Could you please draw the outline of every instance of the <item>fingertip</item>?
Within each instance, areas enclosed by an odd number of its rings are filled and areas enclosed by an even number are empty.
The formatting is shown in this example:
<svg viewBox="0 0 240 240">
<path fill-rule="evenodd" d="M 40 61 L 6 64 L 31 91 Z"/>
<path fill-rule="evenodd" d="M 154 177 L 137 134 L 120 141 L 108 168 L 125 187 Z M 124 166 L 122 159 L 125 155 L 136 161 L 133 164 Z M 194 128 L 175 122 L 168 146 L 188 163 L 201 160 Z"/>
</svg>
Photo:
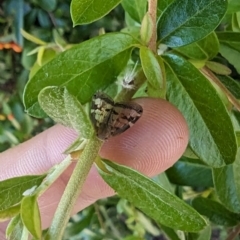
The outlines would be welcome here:
<svg viewBox="0 0 240 240">
<path fill-rule="evenodd" d="M 134 126 L 122 134 L 112 138 L 105 142 L 99 154 L 104 158 L 105 158 L 115 161 L 121 164 L 128 165 L 150 176 L 152 176 L 164 171 L 175 163 L 181 156 L 185 150 L 188 142 L 188 136 L 189 134 L 187 124 L 183 116 L 177 108 L 165 100 L 149 98 L 142 98 L 135 101 L 143 106 L 143 115 Z"/>
</svg>

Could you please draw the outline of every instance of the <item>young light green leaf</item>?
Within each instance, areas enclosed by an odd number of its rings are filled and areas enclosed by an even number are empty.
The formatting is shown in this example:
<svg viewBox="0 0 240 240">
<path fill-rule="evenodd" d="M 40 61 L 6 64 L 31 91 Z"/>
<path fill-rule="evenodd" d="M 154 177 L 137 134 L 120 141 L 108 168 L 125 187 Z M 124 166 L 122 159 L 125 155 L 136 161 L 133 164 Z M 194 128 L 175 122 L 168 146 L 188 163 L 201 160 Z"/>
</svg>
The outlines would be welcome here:
<svg viewBox="0 0 240 240">
<path fill-rule="evenodd" d="M 176 163 L 170 168 L 166 171 L 168 177 L 171 182 L 175 184 L 184 186 L 201 187 L 213 187 L 212 173 L 210 168 L 204 165 L 196 164 L 189 162 L 183 160 L 187 158 L 182 157 L 182 162 L 181 160 Z"/>
<path fill-rule="evenodd" d="M 154 27 L 152 19 L 149 13 L 147 12 L 144 16 L 144 17 L 142 21 L 141 27 L 140 34 L 141 39 L 144 44 L 144 45 L 148 45 L 151 38 L 154 30 L 153 27 Z"/>
<path fill-rule="evenodd" d="M 231 63 L 236 69 L 239 74 L 240 72 L 240 64 L 239 60 L 240 50 L 238 49 L 236 49 L 232 46 L 227 45 L 223 44 L 220 44 L 220 51 L 221 55 L 229 61 L 229 63 Z M 239 43 L 239 47 L 240 49 L 240 45 Z"/>
<path fill-rule="evenodd" d="M 54 42 L 58 45 L 60 49 L 64 49 L 68 44 L 63 37 L 57 30 L 58 29 L 53 29 L 53 34 Z"/>
<path fill-rule="evenodd" d="M 238 13 L 233 13 L 232 16 L 232 26 L 231 26 L 233 31 L 235 32 L 239 32 L 240 30 L 240 25 L 238 19 Z"/>
<path fill-rule="evenodd" d="M 35 195 L 31 195 L 33 196 L 27 196 L 22 199 L 21 206 L 21 218 L 23 223 L 28 230 L 35 238 L 40 239 L 41 239 L 42 232 L 41 229 L 41 220 L 40 213 L 37 201 L 37 196 Z"/>
<path fill-rule="evenodd" d="M 93 128 L 91 123 L 84 109 L 80 103 L 75 97 L 70 94 L 66 88 L 56 87 L 47 87 L 40 91 L 38 99 L 39 99 L 39 103 L 42 108 L 52 119 L 58 123 L 63 124 L 63 125 L 74 129 L 81 134 L 82 137 L 88 139 L 92 136 L 93 132 Z"/>
<path fill-rule="evenodd" d="M 85 147 L 88 141 L 87 139 L 83 139 L 81 136 L 79 137 L 68 147 L 67 148 L 64 152 L 64 154 L 69 154 L 75 151 L 79 150 L 83 150 Z"/>
<path fill-rule="evenodd" d="M 133 204 L 147 215 L 152 218 L 157 222 L 161 223 L 172 228 L 187 231 L 193 232 L 198 231 L 204 228 L 206 224 L 205 220 L 194 210 L 188 205 L 180 199 L 159 186 L 155 182 L 136 171 L 127 167 L 119 165 L 110 161 L 104 160 L 103 163 L 107 170 L 106 172 L 99 168 L 99 171 L 104 180 L 122 197 L 125 198 Z"/>
<path fill-rule="evenodd" d="M 180 52 L 182 55 L 187 57 L 188 58 L 198 60 L 206 60 L 211 59 L 217 55 L 219 51 L 219 44 L 218 39 L 215 33 L 213 31 L 211 34 L 199 41 L 182 47 L 176 48 L 175 47 L 174 51 Z"/>
<path fill-rule="evenodd" d="M 71 3 L 71 15 L 73 23 L 74 26 L 93 22 L 101 18 L 107 14 L 121 2 L 121 0 L 114 0 L 108 1 L 102 0 L 86 1 L 72 0 Z"/>
<path fill-rule="evenodd" d="M 208 165 L 214 167 L 220 167 L 234 162 L 236 157 L 237 147 L 236 137 L 231 119 L 227 111 L 216 90 L 206 78 L 192 65 L 181 57 L 173 54 L 169 54 L 165 56 L 166 63 L 167 89 L 167 97 L 182 113 L 187 121 L 190 132 L 190 140 L 189 144 L 196 155 Z"/>
<path fill-rule="evenodd" d="M 148 82 L 148 95 L 152 97 L 156 97 L 165 98 L 166 92 L 166 84 L 165 75 L 163 72 L 164 68 L 160 65 L 159 61 L 162 61 L 159 56 L 159 59 L 154 55 L 152 51 L 150 51 L 147 47 L 141 46 L 140 49 L 140 57 L 144 74 L 146 75 Z"/>
<path fill-rule="evenodd" d="M 9 223 L 8 224 L 6 231 L 6 237 L 10 237 L 9 236 L 12 232 L 17 224 L 21 222 L 22 225 L 22 223 L 21 219 L 20 214 L 11 219 Z M 22 226 L 23 228 L 23 225 Z"/>
<path fill-rule="evenodd" d="M 221 21 L 226 11 L 227 7 L 227 1 L 219 0 L 204 0 L 200 1 L 184 0 L 178 0 L 169 5 L 167 9 L 162 14 L 158 23 L 158 37 L 161 43 L 163 43 L 173 48 L 183 46 L 197 41 L 205 37 L 213 31 L 218 25 Z"/>
<path fill-rule="evenodd" d="M 39 45 L 46 45 L 47 43 L 38 38 L 37 38 L 24 30 L 25 29 L 21 29 L 21 33 L 23 37 L 32 42 Z"/>
<path fill-rule="evenodd" d="M 20 215 L 18 215 L 12 219 L 9 223 L 6 231 L 6 235 L 8 240 L 27 240 L 29 239 L 28 232 L 24 226 L 21 219 Z"/>
<path fill-rule="evenodd" d="M 17 177 L 10 179 L 5 180 L 1 182 L 0 183 L 0 211 L 7 209 L 19 203 L 22 199 L 24 197 L 23 194 L 25 191 L 35 186 L 39 186 L 42 182 L 46 175 L 32 175 L 34 176 L 29 176 Z"/>
<path fill-rule="evenodd" d="M 56 52 L 52 49 L 48 49 L 46 46 L 42 46 L 38 48 L 37 57 L 37 63 L 40 67 L 42 66 L 51 60 L 56 56 Z"/>
<path fill-rule="evenodd" d="M 207 61 L 206 64 L 206 65 L 211 71 L 220 75 L 230 75 L 231 73 L 231 69 L 224 65 L 220 63 L 211 61 Z"/>
<path fill-rule="evenodd" d="M 239 176 L 240 168 L 240 150 L 239 148 L 237 157 L 235 162 L 231 165 L 220 168 L 213 168 L 213 177 L 215 189 L 220 200 L 224 205 L 225 207 L 231 211 L 236 213 L 240 213 L 240 174 Z"/>
<path fill-rule="evenodd" d="M 200 197 L 193 199 L 192 204 L 193 207 L 202 215 L 206 216 L 212 222 L 218 225 L 229 226 L 233 226 L 237 225 L 240 220 L 240 215 L 229 211 L 222 205 L 218 202 L 214 201 L 213 200 L 201 197 Z"/>
<path fill-rule="evenodd" d="M 26 110 L 28 113 L 36 117 L 41 117 L 45 115 L 43 111 L 40 107 L 37 101 L 39 92 L 44 88 L 50 86 L 57 86 L 66 87 L 70 94 L 74 95 L 83 104 L 90 100 L 92 96 L 97 90 L 106 86 L 115 81 L 116 76 L 119 74 L 126 65 L 128 61 L 134 44 L 139 43 L 128 34 L 120 33 L 114 33 L 112 34 L 105 34 L 82 43 L 60 54 L 54 59 L 43 66 L 28 82 L 25 88 L 24 95 L 24 102 Z"/>
<path fill-rule="evenodd" d="M 139 23 L 141 23 L 142 20 L 146 12 L 147 2 L 147 0 L 122 0 L 121 3 L 124 9 L 130 16 L 133 19 Z"/>
</svg>

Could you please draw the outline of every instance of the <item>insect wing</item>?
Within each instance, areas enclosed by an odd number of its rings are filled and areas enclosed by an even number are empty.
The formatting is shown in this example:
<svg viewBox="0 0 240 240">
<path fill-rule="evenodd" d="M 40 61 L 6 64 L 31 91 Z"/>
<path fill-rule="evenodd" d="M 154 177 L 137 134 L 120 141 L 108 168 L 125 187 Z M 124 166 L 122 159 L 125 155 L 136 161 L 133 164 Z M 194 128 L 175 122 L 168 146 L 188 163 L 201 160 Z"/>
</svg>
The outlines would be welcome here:
<svg viewBox="0 0 240 240">
<path fill-rule="evenodd" d="M 115 103 L 108 95 L 98 92 L 93 96 L 90 117 L 91 115 L 91 120 L 93 124 L 98 138 L 102 140 L 106 140 L 111 137 L 122 133 L 135 124 L 137 120 L 141 117 L 143 111 L 142 107 L 138 104 L 132 102 L 128 103 Z"/>
<path fill-rule="evenodd" d="M 142 107 L 138 104 L 132 102 L 128 103 L 117 103 L 115 104 L 113 109 L 109 120 L 109 124 L 111 125 L 111 136 L 115 136 L 125 131 L 129 128 L 133 126 L 141 116 L 143 111 Z"/>
</svg>

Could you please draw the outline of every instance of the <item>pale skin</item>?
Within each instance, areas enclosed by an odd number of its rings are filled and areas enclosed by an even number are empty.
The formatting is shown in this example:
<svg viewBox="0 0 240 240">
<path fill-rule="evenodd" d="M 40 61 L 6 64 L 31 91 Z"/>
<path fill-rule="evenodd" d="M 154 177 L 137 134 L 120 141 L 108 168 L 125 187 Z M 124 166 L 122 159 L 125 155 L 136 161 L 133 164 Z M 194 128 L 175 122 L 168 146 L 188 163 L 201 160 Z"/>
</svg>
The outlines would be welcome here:
<svg viewBox="0 0 240 240">
<path fill-rule="evenodd" d="M 112 138 L 105 142 L 100 152 L 101 157 L 129 166 L 139 171 L 148 176 L 154 176 L 164 171 L 170 167 L 180 158 L 187 146 L 189 134 L 186 121 L 180 112 L 172 105 L 166 101 L 157 99 L 143 98 L 135 101 L 143 106 L 143 115 L 133 127 L 120 135 Z M 73 130 L 60 125 L 56 125 L 38 135 L 30 140 L 0 154 L 0 181 L 17 176 L 43 173 L 56 164 L 62 161 L 65 156 L 62 152 L 76 139 L 77 135 Z M 114 195 L 114 191 L 103 181 L 97 172 L 95 166 L 93 166 L 86 181 L 81 194 L 73 211 L 73 214 L 83 209 L 96 201 L 96 200 Z M 50 225 L 52 217 L 71 173 L 75 163 L 73 163 L 52 186 L 40 198 L 39 203 L 41 211 L 42 223 L 42 227 L 46 228 Z M 0 239 L 5 239 L 6 222 L 0 224 Z"/>
</svg>

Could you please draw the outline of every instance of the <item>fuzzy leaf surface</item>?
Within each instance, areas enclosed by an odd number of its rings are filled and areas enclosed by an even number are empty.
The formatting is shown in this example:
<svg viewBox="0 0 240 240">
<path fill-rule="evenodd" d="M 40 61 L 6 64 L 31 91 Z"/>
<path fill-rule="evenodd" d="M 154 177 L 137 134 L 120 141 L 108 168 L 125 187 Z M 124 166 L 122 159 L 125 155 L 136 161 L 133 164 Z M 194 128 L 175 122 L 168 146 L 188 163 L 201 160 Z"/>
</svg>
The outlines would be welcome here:
<svg viewBox="0 0 240 240">
<path fill-rule="evenodd" d="M 169 227 L 181 230 L 193 232 L 198 231 L 204 228 L 206 224 L 205 220 L 194 210 L 188 205 L 176 196 L 167 191 L 161 187 L 152 180 L 146 177 L 134 170 L 124 166 L 122 166 L 106 160 L 104 160 L 103 163 L 107 170 L 103 170 L 99 169 L 100 173 L 103 178 L 121 197 L 125 198 L 146 214 L 152 218 L 157 222 L 161 223 Z"/>
</svg>

